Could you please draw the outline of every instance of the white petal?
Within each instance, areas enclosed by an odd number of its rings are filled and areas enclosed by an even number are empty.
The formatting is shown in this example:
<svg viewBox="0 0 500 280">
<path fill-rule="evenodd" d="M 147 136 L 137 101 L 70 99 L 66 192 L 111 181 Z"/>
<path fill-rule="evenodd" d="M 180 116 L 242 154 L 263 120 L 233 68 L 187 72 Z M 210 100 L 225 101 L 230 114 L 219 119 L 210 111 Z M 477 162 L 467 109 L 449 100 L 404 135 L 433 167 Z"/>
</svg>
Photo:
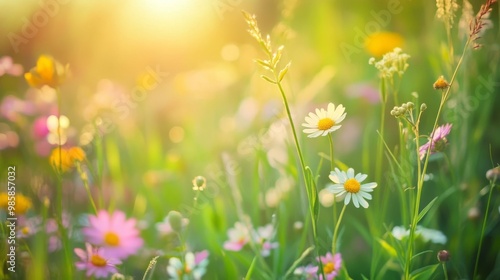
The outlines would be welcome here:
<svg viewBox="0 0 500 280">
<path fill-rule="evenodd" d="M 367 175 L 366 174 L 358 173 L 355 177 L 355 179 L 359 182 L 360 182 L 364 181 L 367 177 Z"/>
<path fill-rule="evenodd" d="M 329 176 L 329 179 L 335 183 L 338 183 L 336 184 L 340 183 L 339 179 L 337 174 L 332 171 Z"/>
<path fill-rule="evenodd" d="M 368 203 L 362 196 L 358 196 L 359 202 L 360 203 L 362 207 L 367 208 L 368 208 L 369 204 Z"/>
<path fill-rule="evenodd" d="M 329 103 L 327 109 L 328 112 L 334 112 L 335 110 L 335 105 L 333 103 Z"/>
<path fill-rule="evenodd" d="M 349 204 L 352 194 L 348 192 L 344 200 L 344 204 L 346 205 Z"/>
<path fill-rule="evenodd" d="M 331 129 L 331 131 L 335 131 L 341 128 L 343 126 L 341 125 L 335 125 L 337 126 L 333 126 Z"/>
<path fill-rule="evenodd" d="M 359 208 L 358 196 L 354 194 L 353 193 L 352 198 L 353 202 L 356 208 Z"/>
<path fill-rule="evenodd" d="M 346 113 L 345 113 L 339 117 L 335 120 L 336 123 L 340 123 L 341 122 L 345 119 L 346 115 Z"/>
<path fill-rule="evenodd" d="M 340 119 L 338 118 L 344 113 L 345 109 L 343 107 L 339 107 L 342 105 L 338 105 L 340 106 L 335 110 L 331 116 L 334 120 Z"/>
<path fill-rule="evenodd" d="M 361 188 L 364 189 L 372 189 L 376 187 L 377 187 L 377 183 L 373 182 L 369 183 L 366 183 L 361 185 Z"/>
<path fill-rule="evenodd" d="M 370 200 L 372 199 L 372 195 L 363 191 L 360 191 L 358 194 L 364 198 L 368 199 L 369 200 Z"/>
<path fill-rule="evenodd" d="M 349 168 L 347 171 L 347 177 L 350 178 L 354 178 L 354 172 L 353 168 Z"/>
</svg>

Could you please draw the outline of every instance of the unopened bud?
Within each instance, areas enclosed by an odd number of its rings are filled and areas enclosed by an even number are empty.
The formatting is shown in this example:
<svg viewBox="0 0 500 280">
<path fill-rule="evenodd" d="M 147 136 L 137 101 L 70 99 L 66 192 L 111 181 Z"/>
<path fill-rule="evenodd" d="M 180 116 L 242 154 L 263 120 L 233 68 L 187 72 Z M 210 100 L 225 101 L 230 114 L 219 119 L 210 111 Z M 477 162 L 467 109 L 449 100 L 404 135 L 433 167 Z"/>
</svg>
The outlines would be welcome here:
<svg viewBox="0 0 500 280">
<path fill-rule="evenodd" d="M 180 213 L 176 211 L 170 211 L 168 214 L 167 218 L 170 225 L 173 231 L 174 230 L 176 232 L 181 232 L 182 228 L 182 218 L 183 220 L 181 213 Z"/>
<path fill-rule="evenodd" d="M 193 182 L 193 190 L 197 190 L 202 191 L 205 189 L 206 185 L 206 181 L 205 177 L 201 176 L 197 176 L 193 179 L 192 184 Z"/>
<path fill-rule="evenodd" d="M 500 166 L 496 167 L 487 171 L 486 174 L 486 178 L 491 181 L 495 181 L 499 180 L 500 176 Z"/>
<path fill-rule="evenodd" d="M 438 252 L 437 257 L 439 262 L 446 262 L 450 260 L 450 255 L 448 251 L 446 250 L 442 250 Z"/>
<path fill-rule="evenodd" d="M 420 107 L 420 111 L 422 111 L 422 112 L 426 110 L 427 109 L 427 105 L 424 103 L 422 103 Z"/>
</svg>

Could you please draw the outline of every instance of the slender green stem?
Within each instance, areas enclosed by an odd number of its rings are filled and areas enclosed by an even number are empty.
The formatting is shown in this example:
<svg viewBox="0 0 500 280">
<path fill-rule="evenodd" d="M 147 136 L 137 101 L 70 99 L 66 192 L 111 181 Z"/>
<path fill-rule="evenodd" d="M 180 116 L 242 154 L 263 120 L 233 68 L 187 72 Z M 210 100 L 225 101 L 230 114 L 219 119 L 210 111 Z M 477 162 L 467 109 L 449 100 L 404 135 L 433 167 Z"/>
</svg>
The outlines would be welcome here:
<svg viewBox="0 0 500 280">
<path fill-rule="evenodd" d="M 330 147 L 330 151 L 331 167 L 331 171 L 333 171 L 335 167 L 334 155 L 334 151 L 333 136 L 332 138 L 331 133 L 328 134 L 328 135 Z"/>
<path fill-rule="evenodd" d="M 347 206 L 345 203 L 342 209 L 339 217 L 336 224 L 334 231 L 333 239 L 332 244 L 332 254 L 335 254 L 336 250 L 336 246 L 337 242 L 338 234 L 339 227 L 343 217 L 345 210 Z"/>
<path fill-rule="evenodd" d="M 384 136 L 385 119 L 385 115 L 387 99 L 387 87 L 386 83 L 385 78 L 381 78 L 381 97 L 382 95 L 380 122 L 380 131 L 381 138 L 379 138 L 377 146 L 376 158 L 375 175 L 375 181 L 380 183 L 381 175 L 382 171 L 383 153 L 383 142 L 382 140 Z"/>
<path fill-rule="evenodd" d="M 310 214 L 311 215 L 313 231 L 315 242 L 317 242 L 316 221 L 314 215 L 314 211 L 312 203 L 312 196 L 315 194 L 312 194 L 312 190 L 309 185 L 306 174 L 306 167 L 304 161 L 303 155 L 300 147 L 295 127 L 287 99 L 282 86 L 280 82 L 278 82 L 278 77 L 275 70 L 273 72 L 275 79 L 276 83 L 278 87 L 283 100 L 287 115 L 290 124 L 295 145 L 301 166 L 303 178 L 305 185 L 308 197 Z"/>
<path fill-rule="evenodd" d="M 331 169 L 332 172 L 335 168 L 334 153 L 334 149 L 333 138 L 330 133 L 328 135 L 329 139 L 330 149 Z M 334 196 L 332 208 L 333 210 L 333 221 L 335 225 L 337 218 L 336 196 L 334 195 L 336 194 L 331 194 Z M 332 241 L 332 253 L 336 252 L 335 251 L 335 244 L 333 239 Z"/>
<path fill-rule="evenodd" d="M 422 177 L 420 175 L 422 171 L 422 167 L 420 159 L 418 157 L 417 162 L 417 175 L 418 173 L 417 182 L 417 193 L 416 198 L 414 202 L 414 206 L 413 213 L 410 226 L 410 233 L 408 241 L 408 248 L 405 265 L 405 279 L 410 279 L 411 264 L 412 254 L 413 256 L 414 240 L 415 232 L 421 195 L 421 188 L 422 186 L 421 181 Z M 420 119 L 417 119 L 417 123 L 414 127 L 414 131 L 416 144 L 416 152 L 417 158 L 419 155 L 419 141 L 420 137 L 419 132 L 419 123 Z"/>
<path fill-rule="evenodd" d="M 442 262 L 443 272 L 444 272 L 445 280 L 448 280 L 448 278 L 449 280 L 447 271 L 446 267 L 446 263 L 444 262 Z"/>
<path fill-rule="evenodd" d="M 492 195 L 495 184 L 493 181 L 490 181 L 490 190 L 484 217 L 483 222 L 479 243 L 478 251 L 476 256 L 476 260 L 472 279 L 475 279 L 477 272 L 479 261 L 482 245 L 483 240 L 487 221 L 490 205 Z"/>
<path fill-rule="evenodd" d="M 58 178 L 58 182 L 56 190 L 56 222 L 58 226 L 62 241 L 62 245 L 65 257 L 66 262 L 67 278 L 72 280 L 72 273 L 73 265 L 69 242 L 66 230 L 64 227 L 62 219 L 63 207 L 62 203 L 63 199 L 62 188 L 62 177 L 63 169 L 62 160 L 61 125 L 60 121 L 61 111 L 61 94 L 59 88 L 56 88 L 57 104 L 57 117 L 58 127 L 57 131 L 58 137 L 59 161 L 59 165 L 56 172 Z"/>
<path fill-rule="evenodd" d="M 87 174 L 83 171 L 81 167 L 80 162 L 75 162 L 77 170 L 83 183 L 90 201 L 94 211 L 97 214 L 98 211 L 92 195 L 88 184 L 88 179 Z"/>
<path fill-rule="evenodd" d="M 314 195 L 312 186 L 309 186 L 306 173 L 306 168 L 302 152 L 299 143 L 293 120 L 285 93 L 281 84 L 279 81 L 275 68 L 272 72 L 273 74 L 283 100 L 286 111 L 288 117 L 292 132 L 297 153 L 301 164 L 302 174 L 308 198 L 310 215 L 313 234 L 314 243 L 316 250 L 316 254 L 319 259 L 320 254 L 319 251 L 317 231 L 316 220 L 314 212 L 313 197 Z M 319 272 L 324 277 L 322 268 Z M 321 260 L 320 261 L 320 266 L 322 267 Z"/>
</svg>

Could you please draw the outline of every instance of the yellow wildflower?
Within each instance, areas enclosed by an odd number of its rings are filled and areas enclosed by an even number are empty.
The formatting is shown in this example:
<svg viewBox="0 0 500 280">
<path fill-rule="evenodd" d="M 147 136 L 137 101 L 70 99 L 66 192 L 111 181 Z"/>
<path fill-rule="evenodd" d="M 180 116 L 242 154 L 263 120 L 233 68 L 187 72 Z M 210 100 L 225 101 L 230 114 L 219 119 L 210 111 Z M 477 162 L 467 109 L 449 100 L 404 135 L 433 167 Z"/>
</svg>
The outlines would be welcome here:
<svg viewBox="0 0 500 280">
<path fill-rule="evenodd" d="M 61 85 L 64 81 L 66 77 L 68 71 L 69 65 L 64 66 L 55 60 L 51 57 L 46 55 L 42 55 L 38 58 L 36 67 L 32 68 L 27 74 L 26 72 L 24 76 L 29 85 L 36 88 L 40 88 L 45 85 L 55 88 Z"/>
<path fill-rule="evenodd" d="M 11 199 L 9 200 L 9 196 L 7 193 L 3 192 L 1 193 L 0 194 L 0 208 L 4 209 L 8 212 L 9 203 L 10 200 L 12 205 L 14 207 L 14 211 L 16 215 L 22 215 L 26 213 L 32 206 L 32 203 L 30 198 L 25 196 L 21 194 L 16 194 L 15 196 L 15 200 Z M 15 202 L 15 204 L 13 203 L 11 202 Z"/>
<path fill-rule="evenodd" d="M 433 85 L 434 89 L 438 90 L 439 89 L 443 90 L 449 87 L 449 83 L 445 80 L 443 76 L 440 76 Z"/>
<path fill-rule="evenodd" d="M 368 36 L 365 42 L 365 47 L 368 52 L 375 57 L 380 57 L 396 48 L 403 48 L 404 40 L 399 34 L 391 32 L 377 32 Z"/>
<path fill-rule="evenodd" d="M 84 161 L 86 156 L 84 151 L 79 147 L 66 148 L 62 148 L 56 147 L 52 152 L 49 158 L 49 161 L 54 168 L 59 171 L 63 173 L 71 170 L 74 166 L 74 162 L 80 162 Z"/>
<path fill-rule="evenodd" d="M 73 147 L 68 150 L 69 155 L 73 162 L 75 161 L 82 162 L 84 161 L 86 156 L 84 151 L 79 147 Z"/>
</svg>

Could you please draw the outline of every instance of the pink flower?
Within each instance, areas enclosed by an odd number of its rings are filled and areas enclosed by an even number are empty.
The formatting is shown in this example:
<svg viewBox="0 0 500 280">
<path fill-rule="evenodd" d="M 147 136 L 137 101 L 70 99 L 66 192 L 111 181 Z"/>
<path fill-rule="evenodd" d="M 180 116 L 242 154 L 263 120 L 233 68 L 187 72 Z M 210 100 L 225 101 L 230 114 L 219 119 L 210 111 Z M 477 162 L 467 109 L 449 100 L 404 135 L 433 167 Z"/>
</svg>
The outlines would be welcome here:
<svg viewBox="0 0 500 280">
<path fill-rule="evenodd" d="M 240 251 L 250 240 L 250 233 L 248 229 L 244 224 L 240 222 L 236 222 L 234 228 L 229 228 L 228 233 L 229 240 L 225 242 L 223 246 L 225 250 L 236 251 Z"/>
<path fill-rule="evenodd" d="M 132 219 L 126 220 L 126 217 L 124 213 L 120 211 L 116 211 L 111 214 L 103 210 L 97 212 L 97 216 L 89 216 L 89 223 L 90 225 L 82 230 L 85 237 L 85 240 L 95 245 L 105 248 L 108 255 L 118 259 L 123 259 L 137 252 L 143 245 L 143 241 L 136 226 L 136 220 Z"/>
<path fill-rule="evenodd" d="M 338 253 L 334 255 L 333 255 L 329 252 L 324 256 L 320 256 L 321 263 L 323 267 L 323 272 L 327 280 L 331 280 L 335 278 L 338 274 L 340 270 L 342 263 L 342 259 L 340 254 Z M 323 280 L 323 278 L 320 274 L 319 280 Z"/>
<path fill-rule="evenodd" d="M 207 250 L 203 250 L 203 251 L 195 253 L 194 256 L 194 264 L 197 265 L 201 264 L 203 261 L 203 263 L 208 259 L 209 253 Z"/>
<path fill-rule="evenodd" d="M 47 117 L 43 116 L 42 117 L 38 117 L 34 122 L 33 125 L 33 129 L 32 131 L 34 136 L 39 139 L 44 139 L 49 133 L 50 132 L 48 127 L 47 124 Z"/>
<path fill-rule="evenodd" d="M 108 258 L 104 248 L 94 248 L 88 243 L 86 243 L 86 251 L 82 249 L 78 248 L 74 249 L 75 254 L 80 258 L 80 261 L 75 263 L 78 270 L 86 270 L 86 276 L 89 277 L 94 275 L 96 278 L 106 277 L 110 274 L 117 272 L 116 265 L 121 264 L 120 260 Z"/>
<path fill-rule="evenodd" d="M 430 137 L 431 139 L 430 141 L 420 147 L 419 150 L 420 160 L 422 160 L 425 156 L 430 146 L 430 155 L 439 152 L 443 151 L 447 143 L 447 139 L 445 137 L 450 133 L 452 126 L 452 124 L 446 124 L 436 128 L 435 131 L 432 132 Z"/>
<path fill-rule="evenodd" d="M 18 64 L 14 64 L 12 58 L 8 56 L 4 56 L 0 58 L 0 76 L 4 76 L 2 75 L 7 74 L 14 76 L 20 76 L 23 72 L 24 71 L 22 65 Z"/>
</svg>

